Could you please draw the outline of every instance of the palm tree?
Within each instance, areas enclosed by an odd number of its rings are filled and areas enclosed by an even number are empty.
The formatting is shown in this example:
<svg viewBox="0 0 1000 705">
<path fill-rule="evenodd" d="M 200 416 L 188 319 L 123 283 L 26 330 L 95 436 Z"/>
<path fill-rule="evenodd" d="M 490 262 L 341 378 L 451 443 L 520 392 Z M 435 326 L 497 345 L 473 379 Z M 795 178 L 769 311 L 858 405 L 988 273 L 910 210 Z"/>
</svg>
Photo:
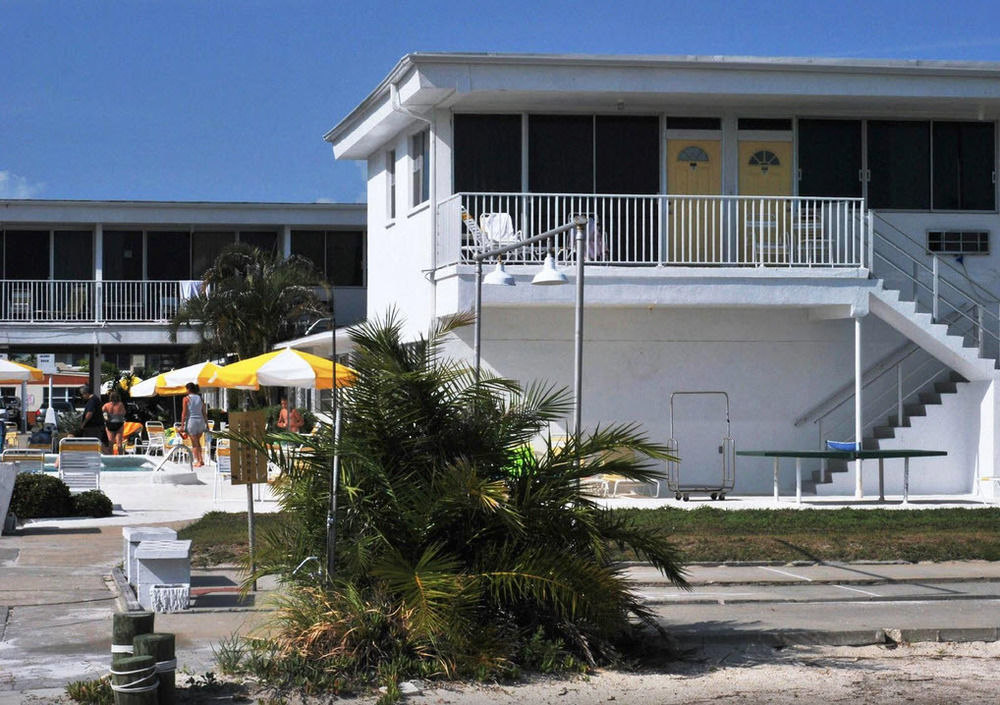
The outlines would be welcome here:
<svg viewBox="0 0 1000 705">
<path fill-rule="evenodd" d="M 632 634 L 634 620 L 654 624 L 609 550 L 612 543 L 627 546 L 679 585 L 685 585 L 682 567 L 666 539 L 597 504 L 581 487 L 581 478 L 608 471 L 644 482 L 656 477 L 650 465 L 619 452 L 627 448 L 646 460 L 667 458 L 665 447 L 651 442 L 632 424 L 609 425 L 558 447 L 546 436 L 549 423 L 563 419 L 571 408 L 567 393 L 544 384 L 521 385 L 509 379 L 485 376 L 477 383 L 468 367 L 442 357 L 442 344 L 462 318 L 442 325 L 429 339 L 404 343 L 401 323 L 391 312 L 384 321 L 365 322 L 351 330 L 357 379 L 343 394 L 337 558 L 338 574 L 323 581 L 295 568 L 311 556 L 323 556 L 332 438 L 327 426 L 310 452 L 286 463 L 279 496 L 289 521 L 263 539 L 258 559 L 261 573 L 279 573 L 294 586 L 279 617 L 278 652 L 314 663 L 352 664 L 361 672 L 468 674 L 517 662 L 526 642 L 539 635 L 550 643 L 563 643 L 576 658 L 590 662 L 612 652 L 616 643 Z M 537 454 L 523 450 L 532 441 L 542 446 Z"/>
<path fill-rule="evenodd" d="M 170 339 L 176 341 L 177 332 L 182 325 L 197 331 L 200 339 L 189 351 L 190 361 L 221 358 L 235 353 L 242 359 L 269 351 L 275 343 L 292 337 L 295 325 L 304 318 L 324 315 L 323 306 L 315 293 L 322 280 L 310 261 L 298 256 L 285 259 L 276 254 L 240 243 L 225 248 L 204 275 L 200 291 L 182 304 L 170 323 Z"/>
</svg>

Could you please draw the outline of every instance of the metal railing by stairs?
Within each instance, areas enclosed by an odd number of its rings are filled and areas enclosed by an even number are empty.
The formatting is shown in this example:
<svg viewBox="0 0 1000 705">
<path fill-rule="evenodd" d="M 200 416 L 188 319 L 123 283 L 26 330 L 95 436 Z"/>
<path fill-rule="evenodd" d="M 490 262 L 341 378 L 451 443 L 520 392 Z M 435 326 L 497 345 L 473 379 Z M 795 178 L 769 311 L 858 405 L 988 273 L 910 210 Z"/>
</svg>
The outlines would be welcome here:
<svg viewBox="0 0 1000 705">
<path fill-rule="evenodd" d="M 886 300 L 904 310 L 913 321 L 924 321 L 929 335 L 942 338 L 968 360 L 988 360 L 990 369 L 995 371 L 1000 350 L 1000 298 L 972 280 L 963 270 L 939 255 L 927 255 L 924 245 L 873 212 L 871 218 L 877 223 L 871 242 L 872 276 L 881 277 Z M 864 420 L 861 442 L 863 448 L 878 448 L 881 440 L 894 437 L 896 429 L 910 426 L 910 417 L 926 415 L 928 407 L 940 404 L 967 379 L 912 340 L 888 354 L 864 371 L 862 379 L 862 416 Z M 827 439 L 854 441 L 854 384 L 852 380 L 796 419 L 795 425 L 815 424 L 819 448 L 823 448 Z M 804 490 L 814 493 L 818 484 L 829 483 L 834 473 L 847 471 L 847 462 L 825 462 L 805 480 Z M 945 336 L 932 332 L 938 325 Z"/>
</svg>

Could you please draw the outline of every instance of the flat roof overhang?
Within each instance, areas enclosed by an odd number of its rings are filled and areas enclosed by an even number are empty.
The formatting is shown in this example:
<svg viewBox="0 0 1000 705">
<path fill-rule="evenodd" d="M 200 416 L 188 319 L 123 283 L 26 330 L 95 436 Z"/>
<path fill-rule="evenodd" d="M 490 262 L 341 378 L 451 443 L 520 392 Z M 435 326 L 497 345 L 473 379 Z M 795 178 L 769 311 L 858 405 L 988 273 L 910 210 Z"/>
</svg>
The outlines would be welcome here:
<svg viewBox="0 0 1000 705">
<path fill-rule="evenodd" d="M 336 158 L 363 159 L 399 132 L 436 108 L 472 112 L 577 111 L 642 113 L 661 112 L 692 115 L 737 109 L 755 116 L 781 115 L 921 117 L 930 116 L 991 121 L 1000 118 L 1000 62 L 944 62 L 724 57 L 626 57 L 555 55 L 422 54 L 406 55 L 373 92 L 324 137 L 332 144 Z"/>
</svg>

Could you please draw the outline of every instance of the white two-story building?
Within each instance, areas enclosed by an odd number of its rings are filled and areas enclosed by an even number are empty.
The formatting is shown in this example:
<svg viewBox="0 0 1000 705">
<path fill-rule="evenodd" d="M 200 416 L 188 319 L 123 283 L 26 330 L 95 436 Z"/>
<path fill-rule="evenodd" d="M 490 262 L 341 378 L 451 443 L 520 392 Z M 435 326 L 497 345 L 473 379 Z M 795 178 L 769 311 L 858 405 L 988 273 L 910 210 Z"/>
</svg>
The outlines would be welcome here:
<svg viewBox="0 0 1000 705">
<path fill-rule="evenodd" d="M 365 318 L 365 206 L 356 204 L 316 204 L 29 200 L 0 200 L 0 351 L 12 356 L 21 353 L 52 353 L 70 363 L 88 359 L 96 389 L 102 360 L 112 361 L 118 369 L 144 368 L 155 372 L 186 364 L 186 349 L 194 340 L 192 332 L 182 327 L 175 342 L 169 339 L 168 323 L 182 301 L 198 287 L 203 274 L 226 245 L 239 241 L 286 255 L 299 254 L 309 259 L 333 286 L 339 322 L 348 323 Z"/>
<path fill-rule="evenodd" d="M 1000 63 L 691 57 L 415 53 L 405 56 L 371 94 L 325 136 L 338 159 L 365 160 L 368 166 L 368 316 L 399 308 L 415 335 L 441 318 L 475 307 L 475 254 L 556 228 L 579 216 L 586 220 L 585 253 L 576 251 L 572 234 L 509 252 L 502 263 L 517 285 L 482 287 L 482 362 L 493 371 L 522 380 L 545 379 L 573 386 L 575 287 L 536 287 L 529 284 L 546 254 L 573 280 L 575 257 L 585 255 L 582 425 L 635 421 L 657 441 L 678 440 L 682 483 L 713 485 L 721 475 L 718 447 L 727 431 L 721 396 L 676 396 L 677 391 L 726 391 L 731 407 L 731 435 L 738 449 L 818 449 L 825 440 L 861 441 L 865 447 L 943 449 L 949 456 L 912 462 L 911 492 L 952 494 L 993 493 L 986 479 L 1000 474 L 1000 424 L 997 373 L 1000 260 L 991 243 L 999 235 L 996 120 L 1000 117 Z M 806 493 L 849 495 L 857 486 L 855 466 L 811 467 Z M 733 492 L 770 492 L 770 460 L 740 458 Z M 455 335 L 450 352 L 473 359 L 472 328 Z M 887 491 L 900 493 L 902 477 L 890 461 L 886 475 Z M 874 465 L 867 462 L 861 480 L 866 495 L 875 490 Z M 790 473 L 781 480 L 787 491 L 795 481 Z"/>
</svg>

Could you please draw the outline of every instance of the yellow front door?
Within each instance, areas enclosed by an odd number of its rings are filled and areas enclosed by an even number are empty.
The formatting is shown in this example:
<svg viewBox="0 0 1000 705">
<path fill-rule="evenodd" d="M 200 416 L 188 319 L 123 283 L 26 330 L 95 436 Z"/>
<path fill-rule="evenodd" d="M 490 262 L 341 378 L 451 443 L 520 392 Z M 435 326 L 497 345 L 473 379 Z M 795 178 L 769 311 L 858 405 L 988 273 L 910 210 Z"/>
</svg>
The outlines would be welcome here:
<svg viewBox="0 0 1000 705">
<path fill-rule="evenodd" d="M 667 146 L 667 193 L 673 196 L 706 196 L 711 198 L 669 198 L 668 217 L 667 261 L 675 263 L 704 263 L 721 261 L 722 249 L 718 235 L 722 230 L 723 215 L 720 199 L 722 182 L 721 151 L 721 140 L 701 139 L 697 140 L 669 140 Z"/>
<path fill-rule="evenodd" d="M 770 198 L 754 199 L 741 199 L 741 215 L 743 239 L 742 256 L 748 261 L 758 264 L 782 263 L 787 261 L 790 224 L 789 200 L 782 198 Z M 792 142 L 776 141 L 739 141 L 739 154 L 738 188 L 741 196 L 787 197 L 792 195 Z"/>
</svg>

